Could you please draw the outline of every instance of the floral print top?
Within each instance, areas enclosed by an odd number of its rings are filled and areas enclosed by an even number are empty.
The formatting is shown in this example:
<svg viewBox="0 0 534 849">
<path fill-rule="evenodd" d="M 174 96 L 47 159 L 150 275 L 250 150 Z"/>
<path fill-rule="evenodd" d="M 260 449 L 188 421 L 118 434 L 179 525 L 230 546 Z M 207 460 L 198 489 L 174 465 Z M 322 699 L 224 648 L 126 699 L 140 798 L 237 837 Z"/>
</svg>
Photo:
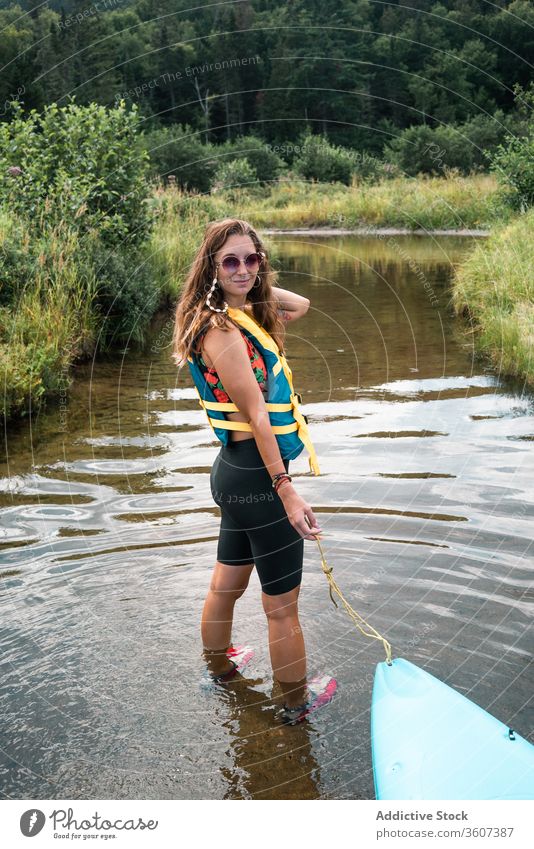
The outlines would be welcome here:
<svg viewBox="0 0 534 849">
<path fill-rule="evenodd" d="M 246 343 L 252 368 L 259 385 L 261 391 L 267 396 L 267 371 L 263 357 L 246 334 L 240 331 Z M 207 365 L 199 352 L 198 356 L 201 368 L 203 372 L 205 380 L 209 383 L 216 399 L 220 402 L 231 402 L 231 398 L 226 392 L 215 368 Z M 207 331 L 203 331 L 198 338 L 198 345 L 200 345 L 200 341 Z"/>
</svg>

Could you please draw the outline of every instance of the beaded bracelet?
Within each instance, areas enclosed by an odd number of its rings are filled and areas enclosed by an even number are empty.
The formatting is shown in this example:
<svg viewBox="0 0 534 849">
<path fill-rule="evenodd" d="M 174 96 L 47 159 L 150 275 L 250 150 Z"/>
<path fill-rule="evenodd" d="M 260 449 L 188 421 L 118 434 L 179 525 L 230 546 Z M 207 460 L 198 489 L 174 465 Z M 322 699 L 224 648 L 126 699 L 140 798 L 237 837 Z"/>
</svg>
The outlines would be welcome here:
<svg viewBox="0 0 534 849">
<path fill-rule="evenodd" d="M 275 474 L 272 478 L 272 487 L 274 488 L 280 478 L 284 477 L 289 477 L 290 481 L 292 479 L 291 478 L 288 473 L 288 472 L 283 471 L 285 472 Z"/>
<path fill-rule="evenodd" d="M 287 474 L 277 479 L 275 484 L 274 487 L 276 493 L 278 493 L 278 491 L 281 485 L 286 481 L 292 482 L 292 477 Z"/>
</svg>

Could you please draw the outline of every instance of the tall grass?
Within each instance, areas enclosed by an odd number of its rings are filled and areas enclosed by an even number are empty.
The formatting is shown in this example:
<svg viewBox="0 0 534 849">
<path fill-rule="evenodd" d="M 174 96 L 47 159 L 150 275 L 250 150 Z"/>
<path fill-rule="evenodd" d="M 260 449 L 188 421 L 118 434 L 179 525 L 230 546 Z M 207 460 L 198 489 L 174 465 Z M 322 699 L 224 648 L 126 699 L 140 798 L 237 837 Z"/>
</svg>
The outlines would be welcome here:
<svg viewBox="0 0 534 849">
<path fill-rule="evenodd" d="M 32 234 L 32 256 L 24 255 L 29 272 L 26 281 L 21 285 L 13 303 L 0 309 L 0 417 L 10 418 L 16 415 L 22 416 L 39 407 L 44 397 L 62 391 L 70 383 L 69 368 L 74 359 L 90 349 L 96 335 L 98 321 L 92 309 L 92 303 L 96 290 L 96 280 L 91 269 L 82 270 L 78 257 L 80 247 L 78 234 L 63 223 L 37 236 Z M 19 244 L 30 246 L 30 236 L 24 224 L 2 213 L 0 217 L 0 251 L 5 254 L 9 242 L 16 233 Z"/>
<path fill-rule="evenodd" d="M 455 311 L 468 317 L 472 323 L 475 342 L 479 350 L 489 356 L 497 369 L 507 374 L 519 377 L 534 387 L 534 276 L 532 272 L 534 265 L 534 209 L 507 225 L 495 230 L 483 244 L 479 244 L 457 270 L 453 281 L 452 302 Z"/>
<path fill-rule="evenodd" d="M 225 217 L 239 217 L 239 212 L 222 197 L 189 194 L 174 186 L 166 189 L 158 188 L 155 192 L 152 201 L 157 216 L 150 243 L 151 263 L 155 284 L 159 288 L 161 304 L 175 301 L 179 295 L 193 259 L 203 239 L 205 228 L 209 222 Z M 267 238 L 262 240 L 269 248 L 271 257 L 276 257 L 276 251 Z M 250 215 L 249 219 L 252 224 L 256 224 L 254 216 Z"/>
<path fill-rule="evenodd" d="M 499 220 L 508 220 L 512 214 L 502 199 L 502 193 L 493 175 L 460 176 L 454 171 L 443 177 L 393 178 L 374 184 L 354 181 L 352 185 L 310 183 L 293 179 L 274 182 L 270 191 L 251 192 L 231 190 L 231 199 L 225 191 L 209 197 L 218 213 L 228 214 L 229 205 L 233 214 L 249 219 L 257 226 L 282 229 L 325 226 L 340 227 L 401 227 L 410 229 L 487 228 Z"/>
<path fill-rule="evenodd" d="M 152 197 L 152 205 L 156 215 L 156 221 L 152 233 L 150 243 L 151 262 L 155 283 L 159 289 L 161 302 L 175 300 L 178 296 L 196 251 L 201 243 L 207 222 L 220 217 L 218 211 L 209 196 L 188 194 L 173 186 L 165 190 L 158 186 Z"/>
</svg>

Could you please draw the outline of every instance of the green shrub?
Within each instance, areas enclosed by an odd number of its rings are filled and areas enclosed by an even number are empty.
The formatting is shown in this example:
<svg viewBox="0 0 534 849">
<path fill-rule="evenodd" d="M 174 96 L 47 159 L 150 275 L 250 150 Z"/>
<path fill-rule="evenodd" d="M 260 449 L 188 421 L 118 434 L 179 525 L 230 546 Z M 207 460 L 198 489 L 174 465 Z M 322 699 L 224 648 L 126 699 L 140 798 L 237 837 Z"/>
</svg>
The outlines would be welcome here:
<svg viewBox="0 0 534 849">
<path fill-rule="evenodd" d="M 277 142 L 269 145 L 269 150 L 281 159 L 284 168 L 286 166 L 291 166 L 296 158 L 298 158 L 301 152 L 301 147 L 298 141 L 290 139 Z"/>
<path fill-rule="evenodd" d="M 178 186 L 186 190 L 204 193 L 209 192 L 215 171 L 219 165 L 216 146 L 209 144 L 203 144 L 200 139 L 200 134 L 194 131 L 188 125 L 155 128 L 143 134 L 142 141 L 148 151 L 150 159 L 149 175 L 153 179 L 169 180 L 172 176 Z"/>
<path fill-rule="evenodd" d="M 435 174 L 443 174 L 445 166 L 450 167 L 451 159 L 456 162 L 457 154 L 455 149 L 456 139 L 449 127 L 434 128 L 426 125 L 408 127 L 388 143 L 384 152 L 386 158 L 401 169 L 406 176 L 415 176 L 420 173 Z"/>
<path fill-rule="evenodd" d="M 296 173 L 309 180 L 317 180 L 321 182 L 339 182 L 350 185 L 355 167 L 355 158 L 353 152 L 347 149 L 331 145 L 326 137 L 312 134 L 308 131 L 298 140 L 301 151 L 298 157 L 293 161 L 293 168 Z"/>
<path fill-rule="evenodd" d="M 496 174 L 500 182 L 506 187 L 505 192 L 506 198 L 513 208 L 523 211 L 534 205 L 534 132 L 529 136 L 517 138 L 509 137 L 508 143 L 499 146 L 493 157 L 491 168 Z"/>
<path fill-rule="evenodd" d="M 494 116 L 479 115 L 462 125 L 446 125 L 434 127 L 423 125 L 409 127 L 389 142 L 384 151 L 384 157 L 397 166 L 408 176 L 415 176 L 420 173 L 437 175 L 444 174 L 451 169 L 457 169 L 464 175 L 476 170 L 488 169 L 490 161 L 490 153 L 506 135 L 508 120 L 502 111 L 498 109 Z"/>
<path fill-rule="evenodd" d="M 270 146 L 258 137 L 251 135 L 240 137 L 217 148 L 218 155 L 225 158 L 220 161 L 225 162 L 231 158 L 240 159 L 244 158 L 255 172 L 257 180 L 260 184 L 272 183 L 285 168 L 284 162 L 279 155 L 272 150 Z"/>
<path fill-rule="evenodd" d="M 507 201 L 513 208 L 523 211 L 534 205 L 534 121 L 532 117 L 532 110 L 534 106 L 534 83 L 526 93 L 519 86 L 515 86 L 517 117 L 517 135 L 510 133 L 498 147 L 492 157 L 491 168 L 495 173 L 499 181 L 505 188 L 504 194 Z"/>
<path fill-rule="evenodd" d="M 482 114 L 476 116 L 458 128 L 470 143 L 469 148 L 471 152 L 471 169 L 488 171 L 490 165 L 493 152 L 505 140 L 507 133 L 513 126 L 515 122 L 515 117 L 512 113 L 507 115 L 498 108 L 491 117 Z M 463 173 L 467 173 L 465 167 Z"/>
<path fill-rule="evenodd" d="M 48 223 L 65 220 L 83 231 L 98 226 L 102 238 L 110 243 L 141 240 L 147 235 L 150 223 L 146 202 L 148 155 L 137 140 L 137 109 L 125 110 L 124 101 L 112 108 L 92 104 L 81 106 L 73 103 L 61 108 L 54 103 L 45 107 L 42 113 L 32 110 L 26 115 L 20 103 L 14 101 L 10 106 L 13 116 L 10 122 L 0 124 L 0 202 L 40 227 L 45 217 Z"/>
<path fill-rule="evenodd" d="M 114 345 L 125 343 L 140 345 L 146 341 L 146 334 L 149 323 L 159 304 L 160 296 L 157 286 L 154 282 L 148 247 L 117 246 L 110 250 L 100 243 L 96 242 L 87 253 L 86 261 L 94 270 L 98 283 L 95 298 L 95 306 L 98 312 L 100 327 L 98 342 L 98 350 L 110 350 Z"/>
<path fill-rule="evenodd" d="M 353 173 L 358 182 L 363 182 L 373 184 L 383 180 L 394 179 L 402 176 L 401 170 L 396 164 L 382 160 L 364 151 L 354 153 L 354 166 Z"/>
<path fill-rule="evenodd" d="M 212 186 L 212 191 L 225 190 L 230 190 L 244 188 L 249 189 L 258 184 L 258 180 L 256 172 L 245 158 L 238 158 L 228 161 L 223 161 L 216 172 Z"/>
</svg>

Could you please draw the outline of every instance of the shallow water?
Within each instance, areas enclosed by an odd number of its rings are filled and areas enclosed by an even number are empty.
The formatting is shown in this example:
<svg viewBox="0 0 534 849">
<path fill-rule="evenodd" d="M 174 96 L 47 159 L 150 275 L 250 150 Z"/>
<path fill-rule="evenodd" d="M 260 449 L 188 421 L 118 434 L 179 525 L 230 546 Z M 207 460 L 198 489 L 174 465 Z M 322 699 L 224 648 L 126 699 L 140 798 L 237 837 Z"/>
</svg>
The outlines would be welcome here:
<svg viewBox="0 0 534 849">
<path fill-rule="evenodd" d="M 316 542 L 306 541 L 301 607 L 310 671 L 335 674 L 340 685 L 335 700 L 305 725 L 287 729 L 274 722 L 266 626 L 256 574 L 236 608 L 234 643 L 251 643 L 257 652 L 243 679 L 219 690 L 202 684 L 199 621 L 216 549 L 220 512 L 210 495 L 209 472 L 218 449 L 185 369 L 179 374 L 168 354 L 172 322 L 163 320 L 146 355 L 129 352 L 79 369 L 76 384 L 68 391 L 66 415 L 52 405 L 38 419 L 9 428 L 0 475 L 1 715 L 0 791 L 4 798 L 214 798 L 374 798 L 369 734 L 370 702 L 375 665 L 384 659 L 381 643 L 363 638 L 344 612 L 331 604 Z M 322 473 L 312 478 L 305 451 L 290 466 L 298 491 L 311 503 L 325 532 L 322 547 L 339 585 L 352 606 L 392 643 L 394 655 L 417 663 L 529 738 L 532 727 L 532 520 L 534 513 L 534 397 L 475 360 L 465 325 L 453 317 L 449 307 L 451 268 L 473 244 L 473 239 L 395 236 L 380 238 L 277 236 L 282 286 L 309 296 L 313 305 L 305 318 L 288 327 L 286 349 L 296 388 L 302 395 Z"/>
</svg>

